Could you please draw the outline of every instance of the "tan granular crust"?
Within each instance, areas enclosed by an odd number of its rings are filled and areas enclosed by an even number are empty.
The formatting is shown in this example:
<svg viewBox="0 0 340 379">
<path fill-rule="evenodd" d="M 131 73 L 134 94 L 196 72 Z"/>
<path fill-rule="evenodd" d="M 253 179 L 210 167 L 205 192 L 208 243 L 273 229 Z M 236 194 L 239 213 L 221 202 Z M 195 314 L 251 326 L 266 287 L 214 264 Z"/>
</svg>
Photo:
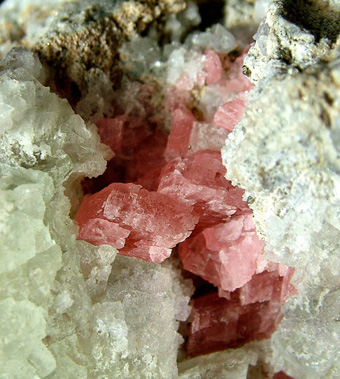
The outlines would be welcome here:
<svg viewBox="0 0 340 379">
<path fill-rule="evenodd" d="M 60 26 L 63 22 L 62 18 L 55 29 L 48 32 L 32 49 L 38 54 L 42 62 L 46 64 L 56 71 L 56 76 L 60 78 L 61 85 L 74 86 L 82 94 L 86 93 L 87 82 L 91 77 L 91 69 L 99 69 L 108 74 L 114 83 L 119 79 L 119 71 L 117 67 L 119 59 L 118 50 L 122 43 L 130 38 L 136 33 L 140 33 L 149 25 L 156 20 L 160 20 L 167 14 L 179 12 L 185 8 L 185 1 L 168 0 L 156 1 L 131 1 L 118 3 L 112 14 L 101 17 L 97 15 L 99 11 L 96 5 L 92 5 L 85 9 L 80 17 L 84 24 L 78 25 L 72 25 L 72 21 L 64 19 L 66 26 L 65 31 L 60 32 Z"/>
</svg>

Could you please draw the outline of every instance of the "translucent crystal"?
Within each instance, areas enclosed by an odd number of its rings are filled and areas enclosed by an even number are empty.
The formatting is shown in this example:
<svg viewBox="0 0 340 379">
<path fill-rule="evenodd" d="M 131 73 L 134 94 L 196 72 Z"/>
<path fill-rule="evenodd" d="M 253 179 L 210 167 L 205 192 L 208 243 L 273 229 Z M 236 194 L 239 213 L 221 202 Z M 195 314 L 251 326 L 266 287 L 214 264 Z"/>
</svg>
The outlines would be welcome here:
<svg viewBox="0 0 340 379">
<path fill-rule="evenodd" d="M 234 49 L 235 49 L 236 45 L 235 37 L 226 29 L 220 24 L 215 24 L 209 31 L 195 34 L 189 37 L 190 43 L 194 46 L 202 47 L 206 48 L 210 48 L 217 52 L 224 53 L 228 53 Z"/>
<path fill-rule="evenodd" d="M 85 198 L 80 207 L 75 218 L 80 226 L 79 238 L 91 242 L 96 245 L 109 244 L 119 249 L 122 254 L 135 257 L 149 261 L 159 263 L 170 256 L 172 248 L 178 243 L 186 239 L 194 228 L 197 222 L 197 217 L 193 215 L 191 206 L 177 201 L 170 196 L 157 192 L 150 192 L 136 185 L 128 184 L 114 183 L 97 193 Z"/>
<path fill-rule="evenodd" d="M 201 227 L 213 224 L 227 219 L 238 211 L 249 210 L 246 203 L 242 199 L 243 192 L 238 188 L 232 186 L 224 177 L 225 171 L 221 163 L 221 157 L 219 152 L 210 150 L 200 150 L 184 159 L 177 158 L 168 163 L 162 170 L 159 183 L 158 192 L 165 194 L 172 197 L 181 203 L 187 204 L 194 207 L 195 212 L 199 217 L 199 226 Z"/>
</svg>

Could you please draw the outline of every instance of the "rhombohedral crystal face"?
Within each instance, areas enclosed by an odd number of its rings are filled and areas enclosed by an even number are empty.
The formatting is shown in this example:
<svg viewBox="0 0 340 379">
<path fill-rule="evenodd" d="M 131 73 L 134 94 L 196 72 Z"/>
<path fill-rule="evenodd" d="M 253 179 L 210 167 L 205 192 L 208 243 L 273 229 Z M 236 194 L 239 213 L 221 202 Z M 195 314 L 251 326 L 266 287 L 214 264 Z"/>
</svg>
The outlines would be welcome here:
<svg viewBox="0 0 340 379">
<path fill-rule="evenodd" d="M 338 44 L 340 5 L 335 1 L 187 1 L 55 0 L 51 2 L 6 0 L 0 7 L 0 174 L 0 321 L 0 376 L 11 378 L 238 378 L 340 378 L 339 267 L 340 161 Z"/>
</svg>

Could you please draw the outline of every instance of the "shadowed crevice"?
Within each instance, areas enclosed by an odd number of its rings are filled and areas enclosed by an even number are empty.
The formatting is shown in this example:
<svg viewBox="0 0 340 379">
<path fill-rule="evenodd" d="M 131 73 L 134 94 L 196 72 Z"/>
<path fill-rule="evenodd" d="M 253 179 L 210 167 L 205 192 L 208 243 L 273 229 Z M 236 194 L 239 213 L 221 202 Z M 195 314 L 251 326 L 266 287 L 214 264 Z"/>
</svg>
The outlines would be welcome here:
<svg viewBox="0 0 340 379">
<path fill-rule="evenodd" d="M 314 35 L 316 42 L 318 42 L 323 38 L 329 39 L 333 44 L 337 39 L 340 32 L 340 13 L 336 11 L 320 0 L 287 0 L 283 2 L 283 17 L 287 20 L 297 25 L 303 29 L 307 30 Z"/>
</svg>

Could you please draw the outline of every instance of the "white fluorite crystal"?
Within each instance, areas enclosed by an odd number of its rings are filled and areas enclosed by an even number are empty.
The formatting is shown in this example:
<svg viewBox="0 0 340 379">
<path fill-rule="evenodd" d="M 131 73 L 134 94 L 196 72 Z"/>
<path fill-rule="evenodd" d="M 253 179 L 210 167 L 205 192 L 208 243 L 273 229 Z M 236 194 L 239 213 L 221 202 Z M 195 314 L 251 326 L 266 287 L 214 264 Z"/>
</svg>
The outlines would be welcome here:
<svg viewBox="0 0 340 379">
<path fill-rule="evenodd" d="M 78 201 L 78 182 L 86 175 L 94 176 L 103 172 L 106 164 L 102 154 L 105 150 L 99 143 L 99 138 L 91 124 L 87 125 L 74 113 L 66 100 L 62 100 L 39 82 L 33 75 L 41 79 L 42 66 L 36 57 L 28 51 L 16 50 L 3 62 L 4 68 L 0 73 L 0 95 L 2 112 L 2 128 L 0 138 L 0 206 L 0 318 L 2 326 L 0 333 L 0 377 L 99 378 L 142 378 L 177 377 L 177 347 L 181 341 L 177 332 L 178 324 L 175 317 L 183 321 L 189 314 L 188 303 L 192 293 L 191 287 L 185 284 L 176 268 L 159 266 L 121 257 L 115 261 L 116 250 L 108 246 L 96 247 L 76 240 L 77 229 L 69 215 L 72 204 Z"/>
<path fill-rule="evenodd" d="M 269 5 L 274 0 L 225 0 L 225 10 L 224 14 L 225 18 L 224 23 L 226 28 L 230 30 L 235 36 L 239 46 L 244 47 L 249 44 L 261 21 L 266 15 Z"/>
<path fill-rule="evenodd" d="M 186 42 L 190 45 L 194 47 L 206 48 L 210 48 L 217 52 L 223 53 L 227 54 L 236 48 L 236 42 L 235 38 L 232 33 L 220 24 L 216 24 L 205 32 L 195 33 L 193 35 L 189 36 Z"/>
<path fill-rule="evenodd" d="M 174 15 L 169 15 L 166 22 L 165 27 L 165 32 L 170 35 L 170 40 L 179 42 L 185 35 L 188 30 L 199 25 L 201 21 L 201 18 L 197 4 L 193 1 L 189 0 L 186 9 L 179 13 Z"/>
</svg>

